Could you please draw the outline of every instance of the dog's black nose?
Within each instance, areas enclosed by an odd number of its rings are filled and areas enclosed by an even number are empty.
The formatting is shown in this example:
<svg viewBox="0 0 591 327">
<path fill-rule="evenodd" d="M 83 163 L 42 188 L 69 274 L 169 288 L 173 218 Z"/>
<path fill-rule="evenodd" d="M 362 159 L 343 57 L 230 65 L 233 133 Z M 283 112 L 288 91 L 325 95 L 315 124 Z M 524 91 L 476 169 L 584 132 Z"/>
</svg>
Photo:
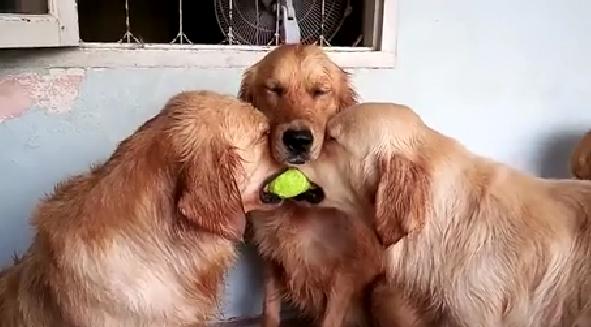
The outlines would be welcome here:
<svg viewBox="0 0 591 327">
<path fill-rule="evenodd" d="M 313 143 L 314 138 L 310 130 L 295 130 L 289 129 L 283 133 L 282 139 L 284 144 L 287 148 L 290 153 L 297 155 L 306 154 L 310 149 Z"/>
</svg>

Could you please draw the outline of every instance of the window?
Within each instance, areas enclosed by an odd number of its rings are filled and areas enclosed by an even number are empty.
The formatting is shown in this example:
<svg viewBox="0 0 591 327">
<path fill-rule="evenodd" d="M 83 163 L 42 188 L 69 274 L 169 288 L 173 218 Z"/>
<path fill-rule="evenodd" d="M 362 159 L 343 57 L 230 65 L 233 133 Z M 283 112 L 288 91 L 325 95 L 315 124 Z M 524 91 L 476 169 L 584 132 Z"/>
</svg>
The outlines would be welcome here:
<svg viewBox="0 0 591 327">
<path fill-rule="evenodd" d="M 180 65 L 241 66 L 250 65 L 271 47 L 289 41 L 323 45 L 336 62 L 345 67 L 393 67 L 395 57 L 395 0 L 207 0 L 193 1 L 173 0 L 162 1 L 126 0 L 76 0 L 39 0 L 0 0 L 0 47 L 78 46 L 83 51 L 102 51 L 98 60 L 110 61 L 102 67 L 115 63 L 124 64 L 126 57 L 133 61 L 136 67 L 144 62 L 155 65 L 164 57 L 182 53 L 183 59 L 169 61 Z M 109 58 L 107 50 L 117 54 L 118 58 Z M 138 56 L 138 51 L 147 59 L 142 61 Z"/>
<path fill-rule="evenodd" d="M 11 47 L 37 47 L 70 46 L 78 45 L 79 41 L 78 32 L 76 5 L 74 0 L 0 0 L 0 47 L 10 48 Z"/>
</svg>

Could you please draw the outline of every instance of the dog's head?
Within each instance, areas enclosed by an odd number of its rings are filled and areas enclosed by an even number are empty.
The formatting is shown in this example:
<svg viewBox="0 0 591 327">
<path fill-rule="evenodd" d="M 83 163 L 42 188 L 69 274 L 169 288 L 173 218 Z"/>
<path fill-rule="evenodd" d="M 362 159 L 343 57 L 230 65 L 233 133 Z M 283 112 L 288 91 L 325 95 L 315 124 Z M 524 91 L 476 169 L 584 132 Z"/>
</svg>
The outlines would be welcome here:
<svg viewBox="0 0 591 327">
<path fill-rule="evenodd" d="M 431 130 L 427 128 L 416 114 L 406 107 L 392 104 L 367 103 L 354 106 L 345 110 L 329 121 L 326 132 L 327 136 L 322 153 L 316 161 L 302 167 L 303 171 L 325 191 L 326 199 L 321 205 L 336 207 L 344 211 L 359 215 L 375 212 L 375 225 L 378 235 L 384 245 L 393 244 L 406 235 L 421 228 L 424 222 L 429 199 L 430 185 L 430 176 L 424 155 L 429 155 L 431 145 L 427 146 L 425 141 L 431 138 Z"/>
<path fill-rule="evenodd" d="M 163 143 L 173 155 L 179 166 L 177 180 L 178 212 L 204 230 L 221 235 L 229 239 L 239 240 L 243 237 L 245 225 L 245 212 L 256 209 L 268 209 L 269 205 L 263 204 L 259 198 L 259 191 L 267 178 L 277 172 L 278 167 L 273 162 L 269 152 L 268 141 L 269 125 L 265 116 L 250 105 L 231 97 L 219 95 L 211 92 L 186 92 L 173 97 L 166 106 L 163 113 L 167 117 L 168 125 L 165 130 L 165 137 L 168 141 Z"/>
<path fill-rule="evenodd" d="M 328 119 L 344 108 L 353 105 L 356 100 L 356 94 L 352 88 L 347 74 L 329 59 L 319 46 L 287 45 L 276 48 L 244 73 L 239 94 L 240 99 L 253 104 L 269 118 L 272 127 L 271 136 L 272 155 L 279 163 L 298 164 L 317 158 L 323 143 L 325 127 Z"/>
</svg>

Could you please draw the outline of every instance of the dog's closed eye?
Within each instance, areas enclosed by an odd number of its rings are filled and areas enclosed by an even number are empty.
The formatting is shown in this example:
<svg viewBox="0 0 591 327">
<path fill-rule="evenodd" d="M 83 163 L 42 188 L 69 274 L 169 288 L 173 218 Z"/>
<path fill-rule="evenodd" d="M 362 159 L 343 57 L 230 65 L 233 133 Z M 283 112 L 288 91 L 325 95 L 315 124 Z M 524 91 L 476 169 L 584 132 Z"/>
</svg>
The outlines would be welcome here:
<svg viewBox="0 0 591 327">
<path fill-rule="evenodd" d="M 328 88 L 316 88 L 311 91 L 313 97 L 317 98 L 322 96 L 325 95 L 329 94 L 332 91 Z"/>
<path fill-rule="evenodd" d="M 278 96 L 281 96 L 286 93 L 285 92 L 286 90 L 282 86 L 275 84 L 271 84 L 273 85 L 268 85 L 265 87 L 267 91 L 268 92 Z"/>
</svg>

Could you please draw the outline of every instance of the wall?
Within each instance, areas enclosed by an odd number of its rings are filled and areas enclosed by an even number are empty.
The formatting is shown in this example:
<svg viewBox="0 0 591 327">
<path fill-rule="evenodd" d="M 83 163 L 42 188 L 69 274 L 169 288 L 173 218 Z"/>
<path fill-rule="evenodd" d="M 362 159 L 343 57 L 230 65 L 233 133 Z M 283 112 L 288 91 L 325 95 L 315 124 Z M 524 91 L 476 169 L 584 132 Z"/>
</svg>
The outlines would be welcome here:
<svg viewBox="0 0 591 327">
<path fill-rule="evenodd" d="M 553 177 L 567 177 L 567 159 L 573 144 L 591 125 L 591 21 L 588 17 L 591 2 L 584 0 L 497 0 L 399 0 L 398 68 L 391 70 L 352 69 L 355 84 L 364 100 L 394 101 L 411 105 L 434 127 L 459 139 L 471 149 L 535 174 Z M 0 53 L 0 75 L 4 78 L 0 88 L 0 113 L 11 111 L 11 117 L 0 123 L 0 263 L 7 263 L 13 251 L 25 251 L 32 235 L 27 220 L 36 201 L 64 176 L 82 171 L 91 163 L 106 158 L 118 142 L 159 109 L 167 98 L 181 89 L 207 88 L 233 94 L 237 91 L 241 69 L 186 69 L 164 68 L 142 69 L 89 69 L 67 70 L 28 69 L 27 65 L 1 70 L 3 61 L 14 55 Z M 247 250 L 245 255 L 230 275 L 225 310 L 227 316 L 247 315 L 259 313 L 260 280 L 255 255 Z"/>
</svg>

